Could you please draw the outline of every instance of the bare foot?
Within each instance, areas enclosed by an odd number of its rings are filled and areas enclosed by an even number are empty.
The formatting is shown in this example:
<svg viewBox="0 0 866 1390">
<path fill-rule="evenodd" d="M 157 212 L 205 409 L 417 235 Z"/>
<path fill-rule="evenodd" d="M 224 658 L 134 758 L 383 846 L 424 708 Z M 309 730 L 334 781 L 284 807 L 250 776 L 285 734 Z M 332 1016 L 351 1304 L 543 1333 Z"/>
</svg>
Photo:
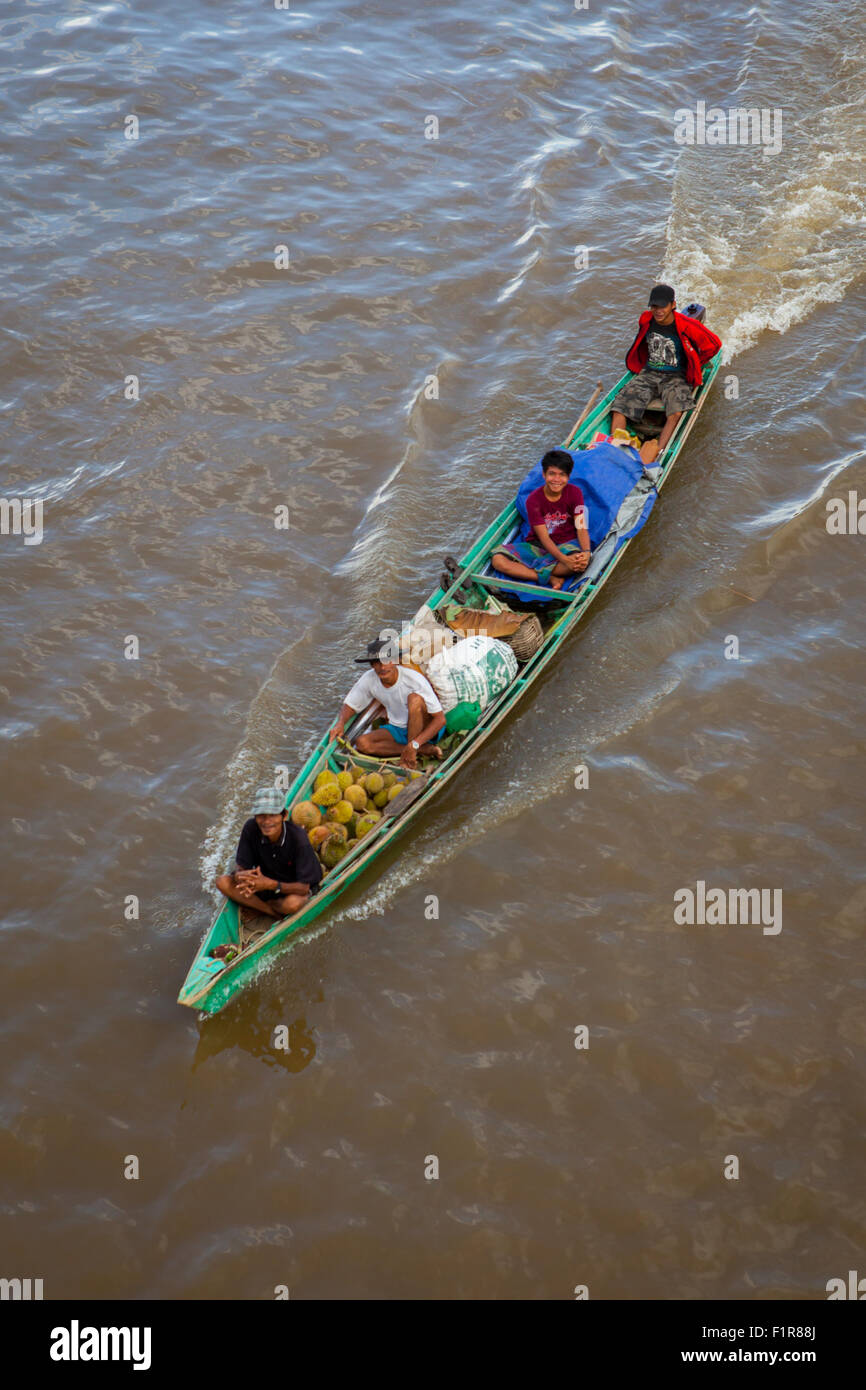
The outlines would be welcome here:
<svg viewBox="0 0 866 1390">
<path fill-rule="evenodd" d="M 564 577 L 553 576 L 550 581 L 550 587 L 557 591 L 562 588 L 564 581 Z"/>
<path fill-rule="evenodd" d="M 651 466 L 655 461 L 659 453 L 658 439 L 647 440 L 641 447 L 640 453 L 643 463 L 647 466 Z"/>
<path fill-rule="evenodd" d="M 431 757 L 437 760 L 441 760 L 443 756 L 443 750 L 435 744 L 427 743 L 420 748 L 420 755 L 424 757 Z"/>
</svg>

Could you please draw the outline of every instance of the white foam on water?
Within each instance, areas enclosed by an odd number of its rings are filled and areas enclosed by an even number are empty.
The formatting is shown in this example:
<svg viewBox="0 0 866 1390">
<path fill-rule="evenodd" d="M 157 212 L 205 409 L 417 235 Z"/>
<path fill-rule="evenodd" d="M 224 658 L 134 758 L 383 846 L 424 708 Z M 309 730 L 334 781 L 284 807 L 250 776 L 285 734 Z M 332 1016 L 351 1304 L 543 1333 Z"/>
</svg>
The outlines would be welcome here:
<svg viewBox="0 0 866 1390">
<path fill-rule="evenodd" d="M 199 859 L 199 867 L 204 889 L 218 902 L 221 897 L 213 885 L 214 877 L 225 869 L 235 853 L 240 827 L 248 818 L 253 793 L 259 786 L 275 782 L 275 764 L 290 761 L 281 757 L 275 742 L 283 723 L 280 692 L 284 689 L 279 672 L 284 662 L 291 663 L 293 653 L 308 642 L 306 637 L 301 637 L 286 650 L 272 669 L 251 705 L 241 741 L 230 760 L 223 777 L 223 796 L 216 820 L 205 834 Z M 319 739 L 316 735 L 301 748 L 297 734 L 292 741 L 298 769 L 306 759 Z"/>
<path fill-rule="evenodd" d="M 831 460 L 827 465 L 824 475 L 812 490 L 804 497 L 793 498 L 764 513 L 759 520 L 762 528 L 782 528 L 808 514 L 843 474 L 853 465 L 866 459 L 866 449 L 853 451 L 837 460 Z"/>
<path fill-rule="evenodd" d="M 398 462 L 374 493 L 357 528 L 354 543 L 335 568 L 335 573 L 345 579 L 364 580 L 381 569 L 383 554 L 394 553 L 395 540 L 402 533 L 414 534 L 416 522 L 413 510 L 404 517 L 403 508 L 412 506 L 410 488 L 395 486 L 403 473 L 409 473 L 418 452 L 423 446 L 425 398 L 425 381 L 413 393 L 406 406 L 408 441 Z M 457 371 L 462 363 L 460 358 L 450 355 L 438 361 L 432 374 L 437 380 L 441 391 L 450 374 Z"/>
<path fill-rule="evenodd" d="M 226 794 L 216 822 L 206 832 L 199 861 L 203 887 L 217 902 L 219 895 L 213 884 L 214 877 L 223 871 L 233 856 L 237 843 L 239 826 L 247 819 L 247 810 L 250 803 L 257 762 L 250 747 L 245 742 L 237 749 L 226 770 L 225 778 Z"/>
<path fill-rule="evenodd" d="M 820 183 L 808 190 L 787 188 L 788 203 L 774 207 L 752 231 L 744 230 L 739 241 L 708 232 L 702 246 L 689 243 L 695 232 L 681 233 L 681 219 L 673 216 L 669 228 L 669 247 L 663 274 L 665 279 L 688 288 L 688 295 L 708 305 L 708 318 L 724 340 L 723 360 L 726 364 L 755 344 L 763 332 L 784 333 L 807 318 L 819 305 L 839 301 L 866 269 L 863 257 L 848 249 L 839 236 L 839 228 L 866 228 L 859 192 L 832 190 Z M 742 301 L 746 289 L 752 301 L 731 313 L 730 306 Z"/>
<path fill-rule="evenodd" d="M 777 45 L 770 39 L 766 15 L 754 30 L 736 90 L 722 107 L 777 107 L 784 91 L 781 149 L 773 155 L 757 147 L 684 147 L 677 165 L 662 278 L 678 287 L 680 303 L 693 298 L 707 305 L 708 321 L 724 340 L 723 360 L 727 363 L 756 344 L 765 332 L 784 334 L 824 304 L 839 302 L 866 271 L 866 160 L 866 108 L 860 87 L 866 53 L 857 14 L 845 1 L 809 11 L 821 42 L 829 54 L 839 39 L 834 71 L 828 79 L 825 57 L 797 73 L 793 90 Z"/>
<path fill-rule="evenodd" d="M 520 289 L 533 266 L 541 260 L 541 252 L 540 248 L 535 248 L 524 260 L 516 274 L 498 294 L 495 301 L 499 304 L 504 303 Z"/>
</svg>

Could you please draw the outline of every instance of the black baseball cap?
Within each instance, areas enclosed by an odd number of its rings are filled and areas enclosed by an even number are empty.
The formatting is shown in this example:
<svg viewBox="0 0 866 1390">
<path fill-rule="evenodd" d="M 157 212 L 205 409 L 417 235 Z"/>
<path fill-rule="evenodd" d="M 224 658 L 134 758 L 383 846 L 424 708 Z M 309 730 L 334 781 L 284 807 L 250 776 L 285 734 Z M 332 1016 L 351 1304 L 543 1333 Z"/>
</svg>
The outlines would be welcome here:
<svg viewBox="0 0 866 1390">
<path fill-rule="evenodd" d="M 670 285 L 664 284 L 658 284 L 652 288 L 649 296 L 648 303 L 648 307 L 659 307 L 668 305 L 675 300 L 675 291 Z"/>
<path fill-rule="evenodd" d="M 379 661 L 385 661 L 393 659 L 393 651 L 392 642 L 388 639 L 377 639 L 367 644 L 366 655 L 354 658 L 356 664 L 364 664 Z"/>
</svg>

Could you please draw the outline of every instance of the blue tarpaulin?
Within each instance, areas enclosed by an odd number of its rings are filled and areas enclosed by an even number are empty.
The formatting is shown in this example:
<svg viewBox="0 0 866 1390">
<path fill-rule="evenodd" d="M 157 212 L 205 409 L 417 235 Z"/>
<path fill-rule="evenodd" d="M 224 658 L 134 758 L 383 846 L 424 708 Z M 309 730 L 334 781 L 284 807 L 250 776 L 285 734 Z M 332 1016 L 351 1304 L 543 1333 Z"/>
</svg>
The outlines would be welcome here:
<svg viewBox="0 0 866 1390">
<path fill-rule="evenodd" d="M 567 451 L 575 462 L 570 481 L 581 489 L 587 509 L 590 541 L 593 553 L 614 531 L 614 543 L 606 547 L 606 564 L 625 542 L 641 530 L 647 519 L 657 496 L 655 488 L 648 489 L 645 503 L 628 529 L 616 531 L 616 519 L 624 501 L 645 477 L 644 467 L 638 451 L 630 446 L 620 447 L 604 442 L 585 450 Z M 531 492 L 543 485 L 544 477 L 540 459 L 521 484 L 516 499 L 516 506 L 525 524 L 517 539 L 530 539 L 526 510 L 526 499 Z M 585 573 L 565 582 L 562 591 L 573 592 L 592 575 Z M 544 602 L 538 595 L 518 595 L 529 600 Z M 551 601 L 557 595 L 552 590 Z"/>
</svg>

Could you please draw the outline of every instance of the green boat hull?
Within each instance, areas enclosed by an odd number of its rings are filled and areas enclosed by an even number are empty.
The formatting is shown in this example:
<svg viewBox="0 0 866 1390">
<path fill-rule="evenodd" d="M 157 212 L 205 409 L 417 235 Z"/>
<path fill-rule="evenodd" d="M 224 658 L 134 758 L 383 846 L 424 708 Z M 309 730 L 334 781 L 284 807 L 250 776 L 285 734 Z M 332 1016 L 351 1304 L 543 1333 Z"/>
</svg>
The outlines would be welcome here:
<svg viewBox="0 0 866 1390">
<path fill-rule="evenodd" d="M 258 976 L 336 901 L 428 807 L 432 800 L 509 715 L 573 631 L 630 548 L 637 536 L 625 541 L 595 581 L 562 600 L 562 610 L 545 635 L 543 646 L 520 670 L 519 675 L 484 712 L 481 721 L 427 777 L 423 788 L 402 811 L 396 802 L 377 826 L 324 878 L 320 891 L 300 913 L 277 922 L 228 963 L 210 956 L 211 950 L 220 944 L 238 945 L 240 934 L 239 905 L 226 900 L 202 940 L 177 1001 L 206 1015 L 215 1014 Z M 721 364 L 721 351 L 706 366 L 694 409 L 682 418 L 662 457 L 656 487 L 659 492 L 670 474 L 695 423 Z M 461 574 L 476 575 L 470 582 L 477 583 L 491 548 L 510 532 L 519 516 L 513 502 L 505 508 L 460 561 Z M 286 806 L 292 806 L 308 792 L 318 773 L 327 768 L 337 769 L 346 758 L 341 746 L 325 735 L 286 793 Z M 563 442 L 563 448 L 583 448 L 598 430 L 608 429 L 611 403 L 632 374 L 628 372 Z M 425 602 L 431 610 L 446 602 L 459 579 L 448 590 L 436 589 Z M 379 767 L 379 762 L 353 752 L 352 762 Z M 497 577 L 495 589 L 507 598 L 509 582 Z M 525 593 L 533 588 L 524 581 L 514 581 L 509 588 Z"/>
</svg>

